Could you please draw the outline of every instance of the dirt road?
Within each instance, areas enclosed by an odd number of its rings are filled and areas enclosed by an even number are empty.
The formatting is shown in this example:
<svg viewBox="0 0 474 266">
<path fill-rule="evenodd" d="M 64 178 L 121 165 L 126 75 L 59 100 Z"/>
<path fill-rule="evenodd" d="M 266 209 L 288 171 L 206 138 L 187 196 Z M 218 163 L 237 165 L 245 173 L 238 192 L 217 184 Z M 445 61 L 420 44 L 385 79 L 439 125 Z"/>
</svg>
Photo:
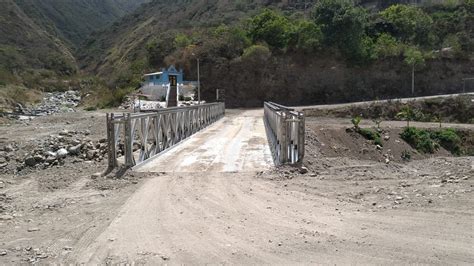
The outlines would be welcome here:
<svg viewBox="0 0 474 266">
<path fill-rule="evenodd" d="M 473 96 L 474 92 L 466 92 L 468 93 L 456 94 L 438 95 L 418 97 L 404 98 L 393 99 L 387 100 L 378 100 L 370 101 L 356 102 L 337 104 L 314 105 L 303 106 L 293 107 L 297 110 L 302 111 L 314 109 L 332 109 L 344 107 L 357 106 L 362 106 L 370 104 L 387 103 L 393 101 L 400 101 L 401 103 L 405 103 L 413 101 L 422 101 L 430 99 L 445 98 L 453 98 L 464 95 L 468 95 Z"/>
<path fill-rule="evenodd" d="M 266 157 L 263 153 L 249 155 L 243 150 L 256 148 L 248 145 L 251 135 L 259 139 L 259 146 L 264 135 L 258 111 L 248 111 L 241 113 L 234 113 L 162 157 L 137 170 L 168 173 L 157 178 L 154 173 L 127 202 L 108 228 L 92 243 L 79 249 L 68 261 L 91 264 L 107 262 L 121 263 L 224 264 L 289 264 L 298 263 L 347 264 L 391 264 L 396 263 L 455 264 L 472 262 L 472 199 L 468 196 L 471 191 L 460 189 L 470 185 L 463 183 L 450 189 L 458 192 L 460 196 L 435 207 L 425 205 L 443 198 L 438 191 L 426 191 L 426 187 L 436 185 L 430 177 L 433 168 L 424 172 L 422 168 L 442 161 L 426 161 L 407 166 L 343 159 L 328 160 L 316 149 L 311 150 L 308 160 L 328 170 L 320 173 L 287 180 L 296 174 L 291 169 L 287 170 L 260 172 L 258 167 L 245 168 L 245 161 L 252 157 L 261 167 Z M 473 173 L 471 158 L 452 161 L 443 161 L 456 177 L 465 182 L 473 183 L 466 176 Z M 242 154 L 243 162 L 236 163 L 235 156 Z M 324 122 L 317 130 L 327 127 Z M 377 177 L 369 180 L 365 175 Z M 340 131 L 346 134 L 343 125 Z M 425 176 L 421 181 L 418 174 Z M 230 169 L 237 171 L 229 174 Z"/>
<path fill-rule="evenodd" d="M 263 109 L 257 109 L 255 110 L 229 110 L 225 117 L 202 131 L 190 137 L 190 138 L 163 155 L 156 158 L 134 169 L 139 172 L 234 172 L 257 171 L 269 169 L 273 165 L 271 153 L 266 137 L 265 129 L 263 121 Z"/>
<path fill-rule="evenodd" d="M 472 208 L 472 200 L 458 202 L 458 204 L 470 204 L 457 209 L 394 210 L 380 211 L 363 208 L 359 205 L 341 200 L 336 195 L 346 194 L 349 188 L 336 188 L 343 183 L 331 181 L 319 181 L 316 188 L 302 181 L 296 182 L 286 181 L 272 182 L 249 175 L 235 174 L 191 174 L 187 173 L 153 178 L 147 181 L 128 201 L 112 224 L 91 244 L 78 252 L 78 257 L 72 258 L 71 262 L 94 264 L 106 262 L 118 263 L 131 262 L 155 264 L 169 261 L 173 264 L 286 264 L 300 263 L 387 264 L 397 263 L 456 264 L 472 262 Z"/>
</svg>

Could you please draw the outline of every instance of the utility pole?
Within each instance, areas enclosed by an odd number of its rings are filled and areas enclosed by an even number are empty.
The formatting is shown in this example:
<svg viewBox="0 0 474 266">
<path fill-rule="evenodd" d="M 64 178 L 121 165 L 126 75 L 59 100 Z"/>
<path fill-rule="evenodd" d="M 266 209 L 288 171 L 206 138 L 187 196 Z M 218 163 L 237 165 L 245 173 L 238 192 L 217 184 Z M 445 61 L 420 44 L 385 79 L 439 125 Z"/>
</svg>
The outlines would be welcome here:
<svg viewBox="0 0 474 266">
<path fill-rule="evenodd" d="M 463 81 L 463 92 L 461 93 L 465 94 L 466 92 L 466 81 L 474 80 L 474 78 L 466 78 L 462 79 Z"/>
<path fill-rule="evenodd" d="M 412 67 L 412 96 L 414 96 L 415 90 L 415 64 L 413 64 Z"/>
<path fill-rule="evenodd" d="M 197 72 L 198 78 L 198 102 L 199 106 L 201 104 L 201 100 L 200 85 L 200 60 L 198 57 L 197 62 L 197 70 L 198 74 Z"/>
</svg>

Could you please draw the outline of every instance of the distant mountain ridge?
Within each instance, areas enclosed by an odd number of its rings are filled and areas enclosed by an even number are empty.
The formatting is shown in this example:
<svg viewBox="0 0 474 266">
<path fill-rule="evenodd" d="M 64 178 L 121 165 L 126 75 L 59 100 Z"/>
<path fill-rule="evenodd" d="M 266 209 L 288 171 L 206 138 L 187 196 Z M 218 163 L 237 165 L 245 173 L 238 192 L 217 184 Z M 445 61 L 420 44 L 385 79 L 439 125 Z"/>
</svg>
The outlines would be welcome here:
<svg viewBox="0 0 474 266">
<path fill-rule="evenodd" d="M 127 14 L 132 13 L 137 7 L 150 0 L 0 0 L 0 84 L 6 84 L 20 80 L 22 76 L 33 77 L 34 73 L 25 74 L 30 70 L 43 70 L 52 71 L 59 74 L 69 74 L 75 72 L 77 68 L 75 54 L 78 46 L 94 31 L 103 29 Z"/>
<path fill-rule="evenodd" d="M 90 34 L 94 31 L 102 29 L 106 26 L 127 14 L 132 12 L 142 4 L 151 0 L 39 0 L 13 0 L 23 12 L 35 22 L 48 30 L 57 34 L 64 39 L 75 45 L 80 43 Z"/>
</svg>

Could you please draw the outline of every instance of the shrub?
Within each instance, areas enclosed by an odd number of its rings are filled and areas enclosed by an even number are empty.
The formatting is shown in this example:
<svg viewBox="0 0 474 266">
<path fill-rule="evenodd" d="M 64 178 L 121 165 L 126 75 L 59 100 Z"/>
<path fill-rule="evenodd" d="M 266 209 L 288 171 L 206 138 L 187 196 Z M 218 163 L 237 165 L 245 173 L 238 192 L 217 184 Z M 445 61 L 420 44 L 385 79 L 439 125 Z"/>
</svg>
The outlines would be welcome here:
<svg viewBox="0 0 474 266">
<path fill-rule="evenodd" d="M 182 33 L 178 33 L 174 39 L 174 46 L 178 48 L 184 48 L 188 46 L 192 43 L 190 38 L 186 35 Z"/>
<path fill-rule="evenodd" d="M 369 140 L 373 140 L 375 145 L 378 145 L 383 146 L 380 133 L 372 130 L 370 129 L 366 129 L 362 128 L 358 130 L 358 133 L 365 137 L 365 138 Z"/>
<path fill-rule="evenodd" d="M 260 62 L 268 60 L 271 56 L 271 52 L 268 47 L 267 47 L 263 45 L 253 45 L 248 48 L 244 50 L 244 52 L 241 58 L 253 60 Z"/>
<path fill-rule="evenodd" d="M 119 106 L 125 99 L 125 97 L 129 94 L 134 91 L 132 88 L 121 88 L 117 89 L 104 89 L 100 95 L 98 96 L 100 97 L 98 102 L 97 107 L 102 109 L 106 108 L 115 107 Z"/>
<path fill-rule="evenodd" d="M 441 146 L 455 155 L 461 155 L 462 151 L 462 145 L 461 147 L 462 142 L 461 138 L 458 134 L 456 130 L 449 128 L 445 129 L 444 129 L 436 131 L 431 133 L 431 137 L 438 142 Z"/>
<path fill-rule="evenodd" d="M 412 127 L 407 127 L 400 135 L 403 140 L 404 140 L 414 148 L 419 151 L 425 153 L 434 153 L 439 147 L 438 143 L 433 140 L 429 131 L 423 129 L 419 129 Z"/>
<path fill-rule="evenodd" d="M 403 49 L 403 45 L 397 41 L 394 37 L 389 34 L 385 33 L 382 33 L 377 39 L 375 43 L 375 50 L 379 58 L 396 57 L 397 57 L 402 53 Z"/>
<path fill-rule="evenodd" d="M 401 155 L 402 160 L 406 161 L 410 161 L 411 159 L 411 155 L 410 151 L 404 150 Z"/>
<path fill-rule="evenodd" d="M 352 118 L 351 121 L 355 129 L 358 129 L 359 127 L 359 125 L 362 120 L 363 119 L 359 116 L 356 116 Z"/>
</svg>

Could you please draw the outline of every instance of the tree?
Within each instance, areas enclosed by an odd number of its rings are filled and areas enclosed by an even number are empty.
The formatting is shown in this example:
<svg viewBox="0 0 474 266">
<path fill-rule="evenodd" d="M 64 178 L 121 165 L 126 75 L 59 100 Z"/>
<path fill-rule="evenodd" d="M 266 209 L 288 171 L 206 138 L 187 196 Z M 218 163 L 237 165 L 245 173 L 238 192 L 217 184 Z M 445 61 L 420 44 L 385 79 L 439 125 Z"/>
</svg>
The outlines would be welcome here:
<svg viewBox="0 0 474 266">
<path fill-rule="evenodd" d="M 249 47 L 251 44 L 250 40 L 243 29 L 239 27 L 232 27 L 224 25 L 220 25 L 211 32 L 210 37 L 204 41 L 204 46 L 206 51 L 213 57 L 224 57 L 228 59 L 232 59 L 241 56 L 245 48 Z"/>
<path fill-rule="evenodd" d="M 402 41 L 420 45 L 428 45 L 433 43 L 433 39 L 432 28 L 433 22 L 432 18 L 421 9 L 417 7 L 410 5 L 397 4 L 391 6 L 380 13 L 383 19 L 394 25 L 397 35 Z"/>
<path fill-rule="evenodd" d="M 414 120 L 415 116 L 415 113 L 413 109 L 409 106 L 405 106 L 396 116 L 397 118 L 402 119 L 406 121 L 407 121 L 407 128 L 411 127 L 410 126 L 410 121 Z"/>
<path fill-rule="evenodd" d="M 190 45 L 191 45 L 192 41 L 191 40 L 187 35 L 182 33 L 178 33 L 174 39 L 174 46 L 177 48 L 184 48 Z"/>
<path fill-rule="evenodd" d="M 269 9 L 264 9 L 261 13 L 251 18 L 248 24 L 248 34 L 254 43 L 260 42 L 264 42 L 272 47 L 276 48 L 283 49 L 287 47 L 291 36 L 292 29 L 292 25 L 288 19 L 281 14 Z"/>
<path fill-rule="evenodd" d="M 375 43 L 375 50 L 379 58 L 380 57 L 385 58 L 392 57 L 396 57 L 400 55 L 402 53 L 403 45 L 397 41 L 394 37 L 389 34 L 385 33 L 382 33 L 377 39 Z"/>
<path fill-rule="evenodd" d="M 324 35 L 326 45 L 331 46 L 337 46 L 342 53 L 349 59 L 354 62 L 359 63 L 373 59 L 373 41 L 366 35 L 365 30 L 368 20 L 368 14 L 366 10 L 359 7 L 355 7 L 353 1 L 347 0 L 321 0 L 315 5 L 312 16 L 317 25 L 321 25 L 321 29 Z"/>
<path fill-rule="evenodd" d="M 290 42 L 293 47 L 297 50 L 299 50 L 310 53 L 315 51 L 321 47 L 323 39 L 323 34 L 320 27 L 311 21 L 305 20 L 300 20 L 295 23 L 295 27 L 293 35 Z"/>
<path fill-rule="evenodd" d="M 161 34 L 151 41 L 147 43 L 146 48 L 148 61 L 150 66 L 155 67 L 162 65 L 165 57 L 169 55 L 176 50 L 175 42 L 176 35 L 170 32 L 166 32 Z"/>
<path fill-rule="evenodd" d="M 425 60 L 423 54 L 418 48 L 414 47 L 409 47 L 405 50 L 404 55 L 405 59 L 404 60 L 407 65 L 411 66 L 412 70 L 412 95 L 416 94 L 415 93 L 415 67 L 424 65 Z"/>
</svg>

